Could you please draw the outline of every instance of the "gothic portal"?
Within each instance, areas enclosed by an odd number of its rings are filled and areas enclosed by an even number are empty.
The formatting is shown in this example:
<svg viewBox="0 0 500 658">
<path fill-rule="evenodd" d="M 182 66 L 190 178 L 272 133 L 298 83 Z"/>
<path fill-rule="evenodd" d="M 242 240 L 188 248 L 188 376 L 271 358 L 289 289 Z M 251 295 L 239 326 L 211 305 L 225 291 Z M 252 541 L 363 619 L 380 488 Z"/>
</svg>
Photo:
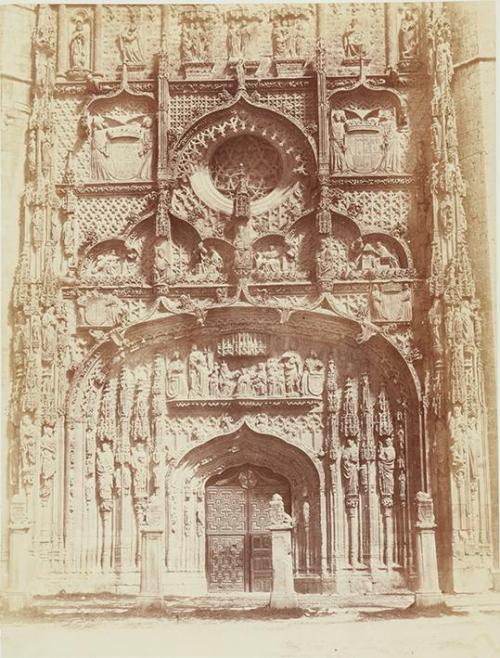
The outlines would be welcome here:
<svg viewBox="0 0 500 658">
<path fill-rule="evenodd" d="M 461 591 L 489 588 L 492 570 L 489 454 L 481 345 L 481 318 L 469 252 L 452 80 L 449 22 L 441 5 L 406 5 L 39 5 L 33 37 L 34 82 L 26 141 L 26 181 L 20 254 L 12 301 L 13 347 L 8 472 L 11 523 L 25 529 L 36 570 L 31 579 L 33 592 L 82 591 L 138 592 L 142 530 L 154 517 L 160 532 L 163 592 L 269 591 L 271 581 L 269 500 L 278 492 L 295 523 L 292 540 L 296 591 L 388 591 L 415 586 L 416 493 L 425 491 L 434 497 L 441 587 Z"/>
</svg>

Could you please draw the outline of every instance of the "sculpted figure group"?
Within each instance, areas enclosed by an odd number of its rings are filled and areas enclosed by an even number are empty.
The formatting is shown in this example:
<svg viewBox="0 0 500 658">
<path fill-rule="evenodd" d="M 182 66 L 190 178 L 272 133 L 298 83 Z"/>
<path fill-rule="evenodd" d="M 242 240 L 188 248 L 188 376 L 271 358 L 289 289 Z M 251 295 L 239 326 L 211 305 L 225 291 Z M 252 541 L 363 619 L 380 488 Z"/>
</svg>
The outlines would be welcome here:
<svg viewBox="0 0 500 658">
<path fill-rule="evenodd" d="M 266 397 L 272 398 L 291 397 L 320 397 L 323 391 L 324 381 L 324 364 L 313 351 L 303 360 L 299 353 L 291 351 L 286 352 L 280 357 L 269 357 L 266 361 L 251 365 L 243 365 L 237 368 L 230 368 L 226 361 L 216 361 L 212 351 L 207 348 L 201 349 L 194 345 L 184 361 L 178 352 L 174 352 L 167 364 L 167 396 L 171 399 L 216 399 Z"/>
</svg>

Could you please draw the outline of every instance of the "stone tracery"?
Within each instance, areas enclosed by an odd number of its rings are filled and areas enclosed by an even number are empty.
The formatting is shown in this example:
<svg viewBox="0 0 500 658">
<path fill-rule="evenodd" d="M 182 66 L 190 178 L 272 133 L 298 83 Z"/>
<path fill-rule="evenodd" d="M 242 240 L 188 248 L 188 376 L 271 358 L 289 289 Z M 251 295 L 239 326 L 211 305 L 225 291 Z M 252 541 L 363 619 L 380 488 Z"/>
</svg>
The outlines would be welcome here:
<svg viewBox="0 0 500 658">
<path fill-rule="evenodd" d="M 153 66 L 145 27 L 160 9 L 108 12 L 102 23 L 97 9 L 77 18 L 64 46 L 68 61 L 65 81 L 55 82 L 55 9 L 41 8 L 34 42 L 37 77 L 28 145 L 28 179 L 25 201 L 28 226 L 14 292 L 16 319 L 11 488 L 26 491 L 31 514 L 39 501 L 58 519 L 53 535 L 66 571 L 92 573 L 92 588 L 118 579 L 124 589 L 140 563 L 139 534 L 152 499 L 163 499 L 161 518 L 165 535 L 165 575 L 173 587 L 184 571 L 203 589 L 205 562 L 205 483 L 229 469 L 259 467 L 276 469 L 290 484 L 291 512 L 298 517 L 296 575 L 305 588 L 395 587 L 407 584 L 413 565 L 409 502 L 425 479 L 421 357 L 412 319 L 422 316 L 414 301 L 426 274 L 424 254 L 415 246 L 417 193 L 413 171 L 415 118 L 387 79 L 364 74 L 370 51 L 354 19 L 337 38 L 348 67 L 361 58 L 359 79 L 342 78 L 322 69 L 320 50 L 314 76 L 303 77 L 314 9 L 289 7 L 268 13 L 276 79 L 256 81 L 261 8 L 233 8 L 226 12 L 228 78 L 212 80 L 214 49 L 199 34 L 216 32 L 217 12 L 195 9 L 179 14 L 182 35 L 178 56 L 188 80 L 172 79 L 169 38 L 163 38 L 154 86 L 142 75 Z M 465 244 L 454 113 L 449 97 L 450 66 L 445 24 L 429 19 L 435 60 L 432 132 L 433 248 L 430 321 L 434 354 L 431 390 L 435 419 L 448 427 L 450 473 L 463 517 L 452 521 L 478 546 L 487 544 L 483 470 L 480 322 Z M 401 71 L 412 72 L 420 53 L 418 13 L 413 7 L 398 22 Z M 113 23 L 104 41 L 116 40 L 104 83 L 96 77 L 91 92 L 79 78 L 102 62 L 97 29 Z M 54 116 L 68 117 L 70 110 L 82 115 L 54 131 Z M 51 537 L 46 515 L 36 536 Z M 82 99 L 81 107 L 67 102 L 73 94 Z M 457 551 L 467 548 L 456 538 Z"/>
</svg>

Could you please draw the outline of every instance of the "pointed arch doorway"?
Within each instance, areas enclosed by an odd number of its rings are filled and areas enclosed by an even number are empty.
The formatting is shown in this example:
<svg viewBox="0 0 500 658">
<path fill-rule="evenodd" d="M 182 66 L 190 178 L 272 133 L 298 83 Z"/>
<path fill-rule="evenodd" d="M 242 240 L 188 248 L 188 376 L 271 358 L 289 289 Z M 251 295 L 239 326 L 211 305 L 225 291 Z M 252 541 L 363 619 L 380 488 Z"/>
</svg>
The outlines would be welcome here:
<svg viewBox="0 0 500 658">
<path fill-rule="evenodd" d="M 269 510 L 269 502 L 273 494 L 278 493 L 283 497 L 285 508 L 289 513 L 291 504 L 290 485 L 287 479 L 264 467 L 247 463 L 242 466 L 233 467 L 209 479 L 206 484 L 206 567 L 208 590 L 213 592 L 222 591 L 241 591 L 264 592 L 270 591 L 272 576 L 271 545 Z"/>
</svg>

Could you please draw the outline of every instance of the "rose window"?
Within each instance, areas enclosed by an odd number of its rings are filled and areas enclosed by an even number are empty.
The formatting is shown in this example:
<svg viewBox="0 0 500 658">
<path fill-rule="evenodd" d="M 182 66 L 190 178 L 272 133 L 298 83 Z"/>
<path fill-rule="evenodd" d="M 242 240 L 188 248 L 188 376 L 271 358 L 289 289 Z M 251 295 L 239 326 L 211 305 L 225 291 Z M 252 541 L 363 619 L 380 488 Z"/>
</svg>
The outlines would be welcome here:
<svg viewBox="0 0 500 658">
<path fill-rule="evenodd" d="M 240 176 L 242 165 L 247 178 L 249 192 L 252 200 L 260 199 L 266 196 L 276 188 L 282 176 L 283 168 L 281 157 L 278 151 L 265 139 L 249 135 L 242 135 L 228 140 L 216 149 L 209 163 L 210 176 L 217 190 L 227 197 L 232 197 Z"/>
</svg>

